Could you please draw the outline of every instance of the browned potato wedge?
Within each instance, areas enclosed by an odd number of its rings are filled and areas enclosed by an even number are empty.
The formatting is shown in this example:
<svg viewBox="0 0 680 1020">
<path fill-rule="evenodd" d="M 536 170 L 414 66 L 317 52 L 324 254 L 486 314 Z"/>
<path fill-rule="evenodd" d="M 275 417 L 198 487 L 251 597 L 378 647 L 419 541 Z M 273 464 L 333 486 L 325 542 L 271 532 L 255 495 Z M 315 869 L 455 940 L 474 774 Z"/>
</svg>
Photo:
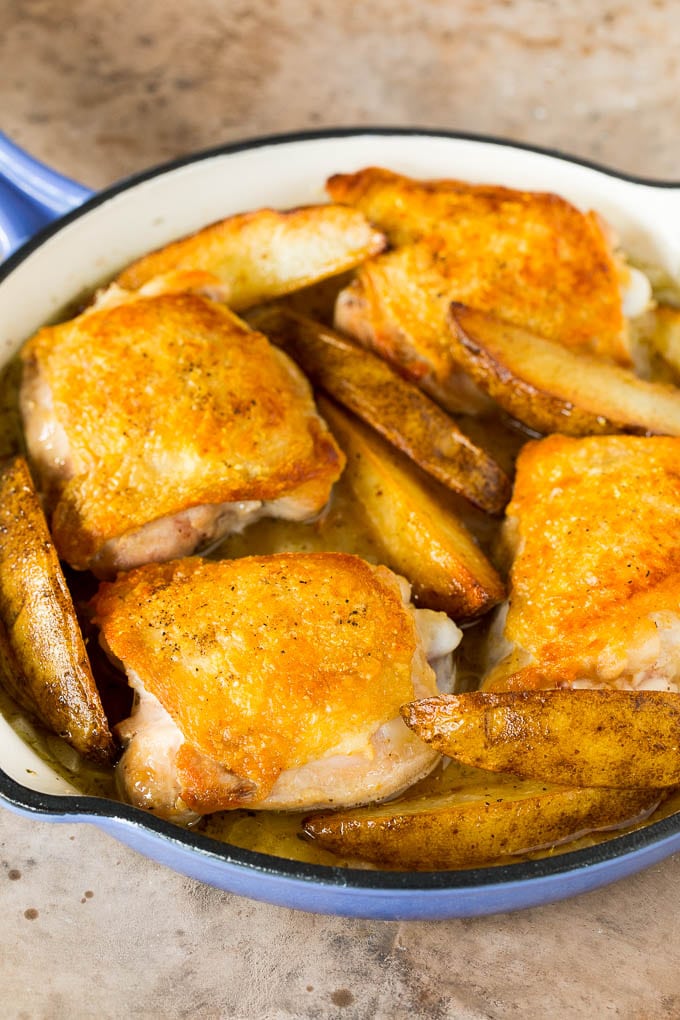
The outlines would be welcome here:
<svg viewBox="0 0 680 1020">
<path fill-rule="evenodd" d="M 656 691 L 572 690 L 548 690 L 494 693 L 476 692 L 428 698 L 402 707 L 402 716 L 411 729 L 440 752 L 461 762 L 495 772 L 508 772 L 520 777 L 587 787 L 658 788 L 680 784 L 680 694 Z"/>
<path fill-rule="evenodd" d="M 605 434 L 615 432 L 680 435 L 680 390 L 674 387 L 641 380 L 628 370 L 605 363 L 585 353 L 577 353 L 479 311 L 455 303 L 451 305 L 452 356 L 477 384 L 514 417 L 535 430 L 545 433 L 557 432 L 570 435 Z"/>
<path fill-rule="evenodd" d="M 18 703 L 84 755 L 103 762 L 110 759 L 115 749 L 92 673 L 70 595 L 25 461 L 18 457 L 5 463 L 0 470 L 0 676 L 5 687 Z"/>
<path fill-rule="evenodd" d="M 316 322 L 281 308 L 261 328 L 275 342 L 283 346 L 314 383 L 376 430 L 393 445 L 448 488 L 466 498 L 481 509 L 493 514 L 500 513 L 510 497 L 509 479 L 491 457 L 462 433 L 452 419 L 415 386 L 405 380 L 382 359 L 348 341 L 340 335 Z"/>
<path fill-rule="evenodd" d="M 281 211 L 266 209 L 229 217 L 139 259 L 123 270 L 115 282 L 124 289 L 137 290 L 157 277 L 165 277 L 171 289 L 186 272 L 189 286 L 194 286 L 194 280 L 236 310 L 241 310 L 350 269 L 385 247 L 385 236 L 373 228 L 360 211 L 337 205 L 320 205 Z"/>
<path fill-rule="evenodd" d="M 319 400 L 320 410 L 347 456 L 347 465 L 343 477 L 364 509 L 374 537 L 382 552 L 382 562 L 407 577 L 413 586 L 414 598 L 419 605 L 444 611 L 457 620 L 479 616 L 504 598 L 504 584 L 463 524 L 430 493 L 408 461 L 401 458 L 372 430 L 325 398 Z"/>
<path fill-rule="evenodd" d="M 502 777 L 487 776 L 473 783 L 468 780 L 457 792 L 341 812 L 317 814 L 306 819 L 303 824 L 304 832 L 325 849 L 347 857 L 354 857 L 397 869 L 423 871 L 473 867 L 548 848 L 596 830 L 633 824 L 646 818 L 658 803 L 663 794 L 648 790 L 616 790 L 551 786 Z"/>
</svg>

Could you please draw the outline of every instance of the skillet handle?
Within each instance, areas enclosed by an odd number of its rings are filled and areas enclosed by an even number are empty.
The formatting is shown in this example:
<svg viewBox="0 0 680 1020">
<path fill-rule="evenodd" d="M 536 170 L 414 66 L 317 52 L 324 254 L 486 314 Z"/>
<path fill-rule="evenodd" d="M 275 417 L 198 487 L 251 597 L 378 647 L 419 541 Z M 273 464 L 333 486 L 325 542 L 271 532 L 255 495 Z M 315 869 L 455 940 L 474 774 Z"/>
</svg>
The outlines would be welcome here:
<svg viewBox="0 0 680 1020">
<path fill-rule="evenodd" d="M 55 219 L 80 205 L 94 194 L 91 190 L 60 174 L 34 159 L 11 141 L 4 133 L 0 132 L 0 259 L 6 258 L 38 231 Z"/>
</svg>

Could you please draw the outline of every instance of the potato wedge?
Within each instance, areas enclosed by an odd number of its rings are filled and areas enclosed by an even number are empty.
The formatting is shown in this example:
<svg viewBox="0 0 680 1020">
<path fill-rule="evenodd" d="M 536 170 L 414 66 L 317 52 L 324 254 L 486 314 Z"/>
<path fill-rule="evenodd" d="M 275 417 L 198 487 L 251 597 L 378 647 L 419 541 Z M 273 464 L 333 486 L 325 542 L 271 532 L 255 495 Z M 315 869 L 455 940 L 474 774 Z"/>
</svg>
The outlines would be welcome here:
<svg viewBox="0 0 680 1020">
<path fill-rule="evenodd" d="M 473 692 L 429 698 L 402 707 L 401 713 L 408 726 L 435 749 L 460 762 L 494 772 L 506 772 L 521 777 L 578 786 L 629 788 L 661 788 L 680 784 L 680 695 L 664 691 L 563 690 L 501 692 Z"/>
<path fill-rule="evenodd" d="M 115 282 L 124 289 L 137 290 L 156 277 L 169 277 L 171 282 L 184 272 L 206 274 L 204 286 L 235 310 L 241 310 L 350 269 L 385 247 L 385 236 L 371 226 L 360 211 L 336 205 L 319 205 L 281 211 L 266 209 L 229 217 L 139 259 L 122 271 Z"/>
<path fill-rule="evenodd" d="M 363 507 L 374 538 L 382 554 L 382 562 L 407 577 L 412 584 L 415 601 L 421 606 L 444 611 L 457 620 L 479 616 L 503 599 L 505 590 L 502 581 L 461 521 L 427 490 L 413 466 L 394 451 L 372 430 L 325 398 L 320 398 L 318 407 L 347 456 L 347 464 L 343 478 Z"/>
<path fill-rule="evenodd" d="M 641 380 L 628 370 L 605 363 L 585 353 L 576 354 L 555 343 L 476 310 L 453 302 L 450 311 L 452 339 L 451 355 L 465 372 L 512 416 L 538 432 L 574 435 L 620 433 L 680 435 L 680 390 L 674 387 Z"/>
<path fill-rule="evenodd" d="M 315 385 L 319 387 L 381 434 L 389 442 L 448 488 L 466 498 L 477 507 L 493 514 L 501 513 L 510 496 L 510 481 L 499 466 L 458 428 L 454 421 L 420 390 L 397 374 L 386 362 L 318 323 L 281 308 L 260 328 L 295 360 Z"/>
<path fill-rule="evenodd" d="M 354 857 L 396 869 L 426 871 L 476 867 L 555 846 L 597 830 L 633 824 L 646 818 L 660 801 L 662 793 L 648 790 L 616 790 L 551 786 L 502 777 L 486 776 L 474 782 L 466 781 L 456 792 L 347 811 L 312 815 L 303 821 L 304 832 L 324 849 L 346 857 Z"/>
<path fill-rule="evenodd" d="M 94 680 L 69 592 L 25 461 L 17 456 L 0 468 L 0 678 L 8 691 L 22 707 L 31 712 L 48 728 L 68 741 L 77 751 L 102 763 L 113 757 L 114 745 Z"/>
</svg>

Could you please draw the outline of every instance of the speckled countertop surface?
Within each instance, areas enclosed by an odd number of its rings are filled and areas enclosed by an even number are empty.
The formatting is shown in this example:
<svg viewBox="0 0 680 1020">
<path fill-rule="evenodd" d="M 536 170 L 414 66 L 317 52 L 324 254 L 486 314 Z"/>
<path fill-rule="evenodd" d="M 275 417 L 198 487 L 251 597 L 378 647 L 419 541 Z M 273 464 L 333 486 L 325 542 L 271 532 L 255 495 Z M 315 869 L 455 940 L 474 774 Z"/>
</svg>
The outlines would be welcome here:
<svg viewBox="0 0 680 1020">
<path fill-rule="evenodd" d="M 180 0 L 5 0 L 0 6 L 0 106 L 3 129 L 35 155 L 92 187 L 191 150 L 258 133 L 342 124 L 409 124 L 485 132 L 560 148 L 639 174 L 680 179 L 680 11 L 672 0 L 629 4 L 607 0 L 500 0 L 335 2 Z M 237 898 L 184 879 L 138 856 L 90 827 L 30 821 L 0 810 L 0 881 L 3 921 L 0 930 L 0 1014 L 4 1018 L 154 1017 L 315 1018 L 521 1018 L 614 1016 L 639 1020 L 680 1017 L 680 976 L 677 964 L 676 918 L 680 912 L 680 856 L 635 877 L 575 900 L 511 915 L 437 923 L 368 922 L 310 916 Z"/>
</svg>

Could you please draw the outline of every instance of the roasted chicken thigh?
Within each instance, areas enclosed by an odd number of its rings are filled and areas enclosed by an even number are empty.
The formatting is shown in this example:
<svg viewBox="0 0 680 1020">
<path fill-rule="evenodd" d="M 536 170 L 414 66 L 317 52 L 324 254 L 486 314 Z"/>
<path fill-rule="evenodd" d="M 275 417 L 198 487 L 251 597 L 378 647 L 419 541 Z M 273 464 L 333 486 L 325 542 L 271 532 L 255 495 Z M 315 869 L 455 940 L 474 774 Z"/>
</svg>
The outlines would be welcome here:
<svg viewBox="0 0 680 1020">
<path fill-rule="evenodd" d="M 511 563 L 509 599 L 491 631 L 490 652 L 494 660 L 482 686 L 489 691 L 565 687 L 611 687 L 627 690 L 680 691 L 680 473 L 680 439 L 669 437 L 598 436 L 577 439 L 553 436 L 527 445 L 519 457 L 513 498 L 507 509 L 504 540 Z"/>
<path fill-rule="evenodd" d="M 407 583 L 387 569 L 343 553 L 291 553 L 231 560 L 205 560 L 198 557 L 142 567 L 102 585 L 92 604 L 106 650 L 123 666 L 136 693 L 136 710 L 118 729 L 127 747 L 118 769 L 126 799 L 165 817 L 188 822 L 203 814 L 234 807 L 297 809 L 346 805 L 382 799 L 406 787 L 431 770 L 439 758 L 405 727 L 398 708 L 407 701 L 437 693 L 437 677 L 427 658 L 434 660 L 444 681 L 450 677 L 450 654 L 460 639 L 460 630 L 443 614 L 411 607 Z"/>
<path fill-rule="evenodd" d="M 584 213 L 558 195 L 450 180 L 419 181 L 378 168 L 368 168 L 357 173 L 332 176 L 327 185 L 332 199 L 356 206 L 386 233 L 394 249 L 367 261 L 358 269 L 356 278 L 338 297 L 335 319 L 337 327 L 384 355 L 452 411 L 481 408 L 485 400 L 451 358 L 446 318 L 450 302 L 459 302 L 551 339 L 574 351 L 585 351 L 622 365 L 630 365 L 626 315 L 643 312 L 650 295 L 648 280 L 627 267 L 615 249 L 609 232 L 595 212 Z"/>
<path fill-rule="evenodd" d="M 24 347 L 21 404 L 28 450 L 50 509 L 53 538 L 60 557 L 77 569 L 89 568 L 103 578 L 147 561 L 162 561 L 193 552 L 195 548 L 264 515 L 300 520 L 319 513 L 343 467 L 343 456 L 315 408 L 308 383 L 292 361 L 223 306 L 199 295 L 173 293 L 131 298 L 88 311 L 72 320 L 40 330 Z"/>
</svg>

